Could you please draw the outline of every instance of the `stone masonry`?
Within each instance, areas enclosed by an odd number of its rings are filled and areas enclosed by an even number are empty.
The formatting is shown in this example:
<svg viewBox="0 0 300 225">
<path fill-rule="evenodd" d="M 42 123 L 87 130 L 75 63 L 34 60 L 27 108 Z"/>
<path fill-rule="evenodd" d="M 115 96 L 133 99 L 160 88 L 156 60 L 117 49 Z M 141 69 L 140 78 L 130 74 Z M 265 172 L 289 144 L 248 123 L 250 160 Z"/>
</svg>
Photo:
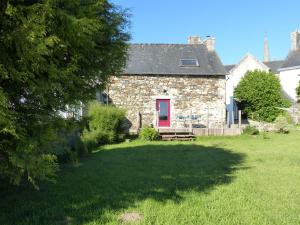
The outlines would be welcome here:
<svg viewBox="0 0 300 225">
<path fill-rule="evenodd" d="M 225 76 L 197 76 L 175 75 L 124 75 L 112 78 L 109 89 L 109 97 L 114 105 L 126 110 L 128 122 L 127 127 L 132 132 L 136 132 L 140 126 L 150 125 L 157 126 L 156 99 L 170 99 L 171 115 L 171 128 L 179 128 L 188 127 L 190 123 L 188 118 L 193 117 L 192 123 L 194 127 L 206 127 L 213 128 L 220 127 L 225 123 Z"/>
</svg>

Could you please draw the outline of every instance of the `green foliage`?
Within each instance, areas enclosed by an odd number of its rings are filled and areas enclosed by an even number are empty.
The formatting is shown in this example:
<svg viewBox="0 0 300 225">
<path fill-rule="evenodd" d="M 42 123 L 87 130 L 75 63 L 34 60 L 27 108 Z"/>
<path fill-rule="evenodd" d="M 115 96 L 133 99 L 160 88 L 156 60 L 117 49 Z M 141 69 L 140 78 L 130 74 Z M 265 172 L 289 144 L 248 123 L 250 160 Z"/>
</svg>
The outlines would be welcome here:
<svg viewBox="0 0 300 225">
<path fill-rule="evenodd" d="M 290 130 L 291 126 L 287 117 L 283 115 L 281 115 L 276 118 L 275 123 L 276 132 L 286 134 L 290 132 Z"/>
<path fill-rule="evenodd" d="M 254 135 L 258 135 L 259 134 L 259 130 L 253 126 L 249 125 L 243 130 L 243 134 Z"/>
<path fill-rule="evenodd" d="M 284 117 L 285 117 L 288 123 L 288 124 L 293 125 L 294 123 L 294 121 L 290 113 L 289 113 L 285 111 L 280 115 Z"/>
<path fill-rule="evenodd" d="M 124 134 L 124 130 L 123 123 L 125 119 L 125 111 L 121 109 L 111 106 L 104 105 L 94 101 L 90 103 L 88 111 L 87 126 L 84 130 L 82 135 L 82 139 L 86 146 L 89 151 L 93 150 L 96 147 L 103 144 L 113 143 L 119 140 L 121 135 Z"/>
<path fill-rule="evenodd" d="M 30 143 L 31 142 L 24 143 L 24 145 L 18 147 L 14 153 L 15 154 L 10 154 L 9 159 L 10 164 L 13 165 L 12 172 L 13 170 L 14 174 L 10 174 L 11 183 L 15 184 L 19 184 L 24 175 L 27 179 L 34 187 L 38 189 L 38 187 L 35 181 L 38 180 L 43 180 L 54 181 L 55 175 L 58 169 L 58 165 L 56 162 L 56 156 L 52 154 L 45 153 L 41 154 L 39 150 L 38 142 L 37 144 L 34 140 Z M 6 170 L 10 172 L 12 170 Z M 26 172 L 26 174 L 23 173 Z"/>
<path fill-rule="evenodd" d="M 151 141 L 158 140 L 159 139 L 159 135 L 158 131 L 154 128 L 147 126 L 143 128 L 142 128 L 140 132 L 139 137 L 143 140 L 147 141 Z"/>
<path fill-rule="evenodd" d="M 251 119 L 260 120 L 268 122 L 272 122 L 283 112 L 277 107 L 289 107 L 290 103 L 285 99 L 283 98 L 281 88 L 280 81 L 274 74 L 256 70 L 257 71 L 251 71 L 246 74 L 235 89 L 234 93 L 234 97 L 240 101 L 243 109 Z"/>
<path fill-rule="evenodd" d="M 53 179 L 57 170 L 57 155 L 59 159 L 69 151 L 69 158 L 74 158 L 82 149 L 79 142 L 74 146 L 65 145 L 61 146 L 60 138 L 67 135 L 60 135 L 61 127 L 58 123 L 58 112 L 67 106 L 93 99 L 97 90 L 104 88 L 110 76 L 118 74 L 124 66 L 126 61 L 127 43 L 129 36 L 127 32 L 128 25 L 126 12 L 104 0 L 81 0 L 61 0 L 27 1 L 3 0 L 0 4 L 0 177 L 8 179 L 15 184 L 19 184 L 23 178 L 27 178 L 34 185 L 38 179 Z M 58 153 L 61 149 L 62 154 Z M 56 148 L 60 146 L 60 150 Z"/>
<path fill-rule="evenodd" d="M 296 89 L 297 96 L 298 98 L 298 103 L 300 99 L 300 83 L 299 81 L 298 87 Z"/>
<path fill-rule="evenodd" d="M 81 139 L 80 134 L 82 130 L 83 125 L 79 122 L 72 119 L 66 120 L 61 119 L 60 124 L 57 124 L 56 135 L 55 139 L 47 146 L 46 152 L 49 152 L 57 156 L 58 162 L 77 162 L 79 158 L 87 154 L 87 151 L 84 144 Z"/>
</svg>

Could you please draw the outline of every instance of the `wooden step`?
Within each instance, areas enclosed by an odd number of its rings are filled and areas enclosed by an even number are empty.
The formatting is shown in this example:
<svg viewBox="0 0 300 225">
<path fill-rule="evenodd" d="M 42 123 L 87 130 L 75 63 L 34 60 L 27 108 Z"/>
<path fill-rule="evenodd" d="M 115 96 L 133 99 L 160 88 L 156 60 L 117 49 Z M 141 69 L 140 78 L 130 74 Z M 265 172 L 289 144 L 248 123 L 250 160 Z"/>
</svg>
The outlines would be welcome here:
<svg viewBox="0 0 300 225">
<path fill-rule="evenodd" d="M 161 128 L 158 130 L 160 134 L 170 134 L 177 133 L 175 134 L 180 133 L 191 133 L 191 130 L 186 128 Z"/>
<path fill-rule="evenodd" d="M 180 137 L 178 138 L 183 137 L 181 138 L 188 137 L 196 137 L 194 135 L 186 134 L 188 135 L 176 134 L 171 134 L 165 135 L 165 134 L 160 136 L 165 137 Z"/>
<path fill-rule="evenodd" d="M 179 140 L 186 141 L 190 141 L 195 139 L 195 136 L 193 135 L 173 135 L 167 134 L 169 135 L 161 135 L 161 139 L 164 140 Z"/>
</svg>

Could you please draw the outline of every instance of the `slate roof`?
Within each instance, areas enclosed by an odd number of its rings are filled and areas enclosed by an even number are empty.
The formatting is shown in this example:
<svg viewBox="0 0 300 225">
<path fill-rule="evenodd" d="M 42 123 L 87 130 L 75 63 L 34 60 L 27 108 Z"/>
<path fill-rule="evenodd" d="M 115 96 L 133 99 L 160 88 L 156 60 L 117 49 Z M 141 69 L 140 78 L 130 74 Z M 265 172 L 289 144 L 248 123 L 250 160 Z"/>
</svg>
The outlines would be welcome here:
<svg viewBox="0 0 300 225">
<path fill-rule="evenodd" d="M 224 66 L 227 72 L 228 72 L 237 65 L 233 64 L 231 65 L 226 65 Z"/>
<path fill-rule="evenodd" d="M 291 51 L 289 54 L 281 67 L 281 69 L 286 68 L 294 67 L 299 66 L 300 66 L 300 49 L 294 51 Z"/>
<path fill-rule="evenodd" d="M 274 61 L 264 62 L 263 63 L 270 68 L 271 72 L 275 73 L 276 75 L 278 72 L 278 70 L 282 65 L 284 61 L 285 60 L 278 60 Z"/>
<path fill-rule="evenodd" d="M 204 44 L 197 45 L 181 44 L 132 44 L 129 49 L 128 56 L 127 65 L 123 73 L 125 74 L 146 75 L 219 75 L 226 75 L 227 73 L 216 52 L 209 52 Z M 197 59 L 200 66 L 190 67 L 182 67 L 180 59 Z"/>
<path fill-rule="evenodd" d="M 271 72 L 275 73 L 276 74 L 278 73 L 278 69 L 281 68 L 281 67 L 284 62 L 284 60 L 277 60 L 275 61 L 263 62 L 263 64 L 264 64 L 268 67 L 270 68 Z M 225 68 L 227 72 L 228 72 L 237 65 L 232 64 L 234 65 L 225 65 Z"/>
</svg>

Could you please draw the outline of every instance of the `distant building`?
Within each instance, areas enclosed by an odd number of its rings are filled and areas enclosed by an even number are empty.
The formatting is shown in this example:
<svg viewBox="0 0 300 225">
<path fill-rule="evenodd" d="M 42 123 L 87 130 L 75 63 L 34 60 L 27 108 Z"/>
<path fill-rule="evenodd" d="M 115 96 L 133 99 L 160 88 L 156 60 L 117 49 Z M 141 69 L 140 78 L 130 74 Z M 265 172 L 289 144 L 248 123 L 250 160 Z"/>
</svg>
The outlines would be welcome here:
<svg viewBox="0 0 300 225">
<path fill-rule="evenodd" d="M 229 121 L 231 124 L 235 122 L 234 121 L 238 119 L 238 109 L 239 111 L 238 105 L 233 95 L 234 94 L 234 90 L 244 76 L 249 71 L 259 70 L 268 72 L 270 71 L 274 73 L 274 74 L 278 74 L 278 70 L 284 62 L 282 60 L 274 61 L 262 62 L 260 61 L 252 55 L 248 53 L 238 64 L 234 65 L 229 65 L 225 66 L 226 69 L 229 74 L 228 75 L 226 81 L 226 106 L 229 117 Z M 266 60 L 269 57 L 265 57 Z"/>
<path fill-rule="evenodd" d="M 283 93 L 285 97 L 293 103 L 297 103 L 296 88 L 299 84 L 300 78 L 300 31 L 297 30 L 291 33 L 291 50 L 286 59 L 285 60 L 269 61 L 270 57 L 268 41 L 269 40 L 265 39 L 264 44 L 264 62 L 260 61 L 251 54 L 247 54 L 238 64 L 234 65 L 226 65 L 225 68 L 229 74 L 226 80 L 226 106 L 229 117 L 230 123 L 232 123 L 237 119 L 238 113 L 238 105 L 233 96 L 234 89 L 238 84 L 244 75 L 249 71 L 259 70 L 264 71 L 270 71 L 279 77 L 282 88 Z"/>
<path fill-rule="evenodd" d="M 295 103 L 297 100 L 296 92 L 296 88 L 299 84 L 300 78 L 300 31 L 298 30 L 297 30 L 291 33 L 291 50 L 287 57 L 284 61 L 282 65 L 279 69 L 279 77 L 281 82 L 282 88 L 285 94 L 291 101 Z"/>
</svg>

